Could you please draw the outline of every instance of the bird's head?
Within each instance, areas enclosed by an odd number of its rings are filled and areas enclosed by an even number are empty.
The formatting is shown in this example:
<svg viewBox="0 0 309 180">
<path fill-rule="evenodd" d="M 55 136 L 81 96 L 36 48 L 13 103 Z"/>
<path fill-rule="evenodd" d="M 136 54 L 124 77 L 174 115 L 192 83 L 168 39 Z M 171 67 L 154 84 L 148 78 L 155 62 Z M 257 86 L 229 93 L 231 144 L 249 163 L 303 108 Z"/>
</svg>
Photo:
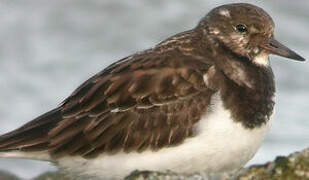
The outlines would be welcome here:
<svg viewBox="0 0 309 180">
<path fill-rule="evenodd" d="M 235 4 L 230 4 L 217 7 L 208 13 L 201 21 L 198 26 L 204 28 L 208 35 L 217 42 L 217 44 L 237 55 L 243 57 L 253 63 L 260 66 L 268 66 L 268 58 L 269 54 L 273 54 L 300 61 L 304 61 L 305 59 L 287 47 L 275 40 L 274 35 L 274 23 L 271 17 L 262 9 L 254 5 L 242 3 Z"/>
</svg>

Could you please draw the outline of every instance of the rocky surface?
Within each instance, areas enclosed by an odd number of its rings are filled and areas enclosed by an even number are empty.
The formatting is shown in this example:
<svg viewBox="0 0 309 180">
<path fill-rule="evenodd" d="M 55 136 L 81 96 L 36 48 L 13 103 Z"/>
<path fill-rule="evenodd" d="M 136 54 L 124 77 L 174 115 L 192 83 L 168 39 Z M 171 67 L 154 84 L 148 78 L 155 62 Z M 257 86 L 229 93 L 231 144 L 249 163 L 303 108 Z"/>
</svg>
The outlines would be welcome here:
<svg viewBox="0 0 309 180">
<path fill-rule="evenodd" d="M 178 174 L 171 172 L 162 172 L 140 171 L 136 171 L 131 173 L 125 180 L 269 180 L 309 180 L 309 148 L 299 152 L 294 153 L 286 157 L 277 157 L 273 162 L 269 162 L 265 164 L 261 165 L 254 165 L 246 169 L 241 170 L 237 175 L 224 174 L 220 175 L 213 175 L 197 174 L 189 176 Z M 69 180 L 69 178 L 64 176 L 59 172 L 46 172 L 33 180 Z M 0 180 L 21 180 L 17 177 L 7 172 L 0 171 Z"/>
<path fill-rule="evenodd" d="M 307 149 L 306 149 L 301 152 L 297 152 L 287 157 L 278 157 L 272 162 L 267 163 L 263 165 L 254 165 L 248 168 L 249 169 L 238 178 L 240 180 L 262 180 L 266 179 L 283 180 L 309 180 L 309 148 Z"/>
<path fill-rule="evenodd" d="M 61 173 L 62 172 L 57 171 L 55 172 L 48 172 L 44 173 L 37 177 L 32 180 L 72 180 Z"/>
</svg>

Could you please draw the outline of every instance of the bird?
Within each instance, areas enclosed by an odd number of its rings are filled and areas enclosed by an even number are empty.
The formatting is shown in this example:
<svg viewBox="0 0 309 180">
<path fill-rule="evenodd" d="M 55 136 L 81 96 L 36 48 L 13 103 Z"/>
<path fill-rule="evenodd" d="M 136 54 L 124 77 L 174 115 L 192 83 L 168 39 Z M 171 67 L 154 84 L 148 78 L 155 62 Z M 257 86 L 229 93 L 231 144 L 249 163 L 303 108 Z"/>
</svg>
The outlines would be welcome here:
<svg viewBox="0 0 309 180">
<path fill-rule="evenodd" d="M 301 56 L 275 39 L 274 34 L 274 22 L 269 14 L 261 8 L 248 3 L 232 3 L 216 7 L 204 16 L 194 28 L 172 36 L 150 48 L 128 56 L 110 65 L 83 83 L 57 107 L 14 130 L 0 136 L 0 158 L 25 158 L 52 162 L 65 172 L 86 177 L 95 177 L 99 179 L 122 179 L 135 170 L 173 171 L 179 173 L 190 174 L 198 172 L 217 173 L 235 171 L 244 166 L 255 154 L 261 145 L 269 129 L 275 104 L 275 89 L 274 75 L 269 60 L 271 54 L 299 61 L 306 61 Z"/>
</svg>

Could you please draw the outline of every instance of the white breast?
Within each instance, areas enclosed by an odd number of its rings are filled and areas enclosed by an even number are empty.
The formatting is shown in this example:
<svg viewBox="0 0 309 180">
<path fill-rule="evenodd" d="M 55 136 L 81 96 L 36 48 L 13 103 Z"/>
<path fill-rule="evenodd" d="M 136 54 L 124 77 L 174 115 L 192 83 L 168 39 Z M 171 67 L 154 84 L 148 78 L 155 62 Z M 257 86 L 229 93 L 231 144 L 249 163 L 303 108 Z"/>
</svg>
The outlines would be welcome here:
<svg viewBox="0 0 309 180">
<path fill-rule="evenodd" d="M 148 151 L 141 153 L 120 153 L 113 155 L 102 155 L 95 159 L 88 160 L 78 157 L 67 157 L 59 160 L 59 165 L 72 171 L 85 175 L 96 176 L 105 179 L 122 179 L 134 170 L 148 170 L 163 171 L 170 170 L 175 172 L 188 173 L 192 173 L 201 171 L 210 172 L 220 172 L 234 170 L 241 167 L 252 158 L 261 144 L 269 127 L 269 123 L 259 128 L 251 130 L 246 129 L 239 123 L 235 123 L 231 118 L 230 112 L 222 106 L 221 98 L 217 95 L 212 99 L 213 107 L 213 112 L 205 116 L 196 126 L 196 136 L 188 139 L 182 144 L 176 147 L 165 148 L 156 152 Z"/>
</svg>

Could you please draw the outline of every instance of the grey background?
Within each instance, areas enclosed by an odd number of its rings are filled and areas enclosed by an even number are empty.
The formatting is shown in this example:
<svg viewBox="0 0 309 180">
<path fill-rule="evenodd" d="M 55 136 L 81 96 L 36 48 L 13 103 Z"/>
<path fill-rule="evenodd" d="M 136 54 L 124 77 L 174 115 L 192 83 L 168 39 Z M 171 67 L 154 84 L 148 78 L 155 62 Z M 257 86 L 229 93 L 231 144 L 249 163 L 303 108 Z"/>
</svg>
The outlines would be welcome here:
<svg viewBox="0 0 309 180">
<path fill-rule="evenodd" d="M 138 0 L 132 1 L 108 0 L 0 0 L 0 131 L 0 135 L 19 126 L 56 106 L 76 88 L 82 82 L 111 63 L 127 55 L 150 47 L 174 34 L 192 28 L 211 8 L 230 2 L 241 2 L 237 1 L 219 0 L 215 1 L 197 0 L 184 1 L 176 0 Z M 304 148 L 309 145 L 309 122 L 308 118 L 309 106 L 309 85 L 308 81 L 309 69 L 308 63 L 297 63 L 279 57 L 271 56 L 271 62 L 276 76 L 277 86 L 277 101 L 275 119 L 271 130 L 264 144 L 257 154 L 249 164 L 256 163 L 262 163 L 273 159 L 278 155 L 285 155 Z M 309 60 L 309 37 L 308 33 L 309 25 L 309 1 L 303 0 L 294 1 L 286 0 L 277 0 L 259 1 L 247 1 L 262 7 L 271 15 L 276 23 L 276 38 L 293 49 Z M 56 170 L 49 163 L 26 160 L 14 160 L 0 159 L 0 169 L 6 169 L 25 179 L 29 179 L 47 170 Z"/>
</svg>

